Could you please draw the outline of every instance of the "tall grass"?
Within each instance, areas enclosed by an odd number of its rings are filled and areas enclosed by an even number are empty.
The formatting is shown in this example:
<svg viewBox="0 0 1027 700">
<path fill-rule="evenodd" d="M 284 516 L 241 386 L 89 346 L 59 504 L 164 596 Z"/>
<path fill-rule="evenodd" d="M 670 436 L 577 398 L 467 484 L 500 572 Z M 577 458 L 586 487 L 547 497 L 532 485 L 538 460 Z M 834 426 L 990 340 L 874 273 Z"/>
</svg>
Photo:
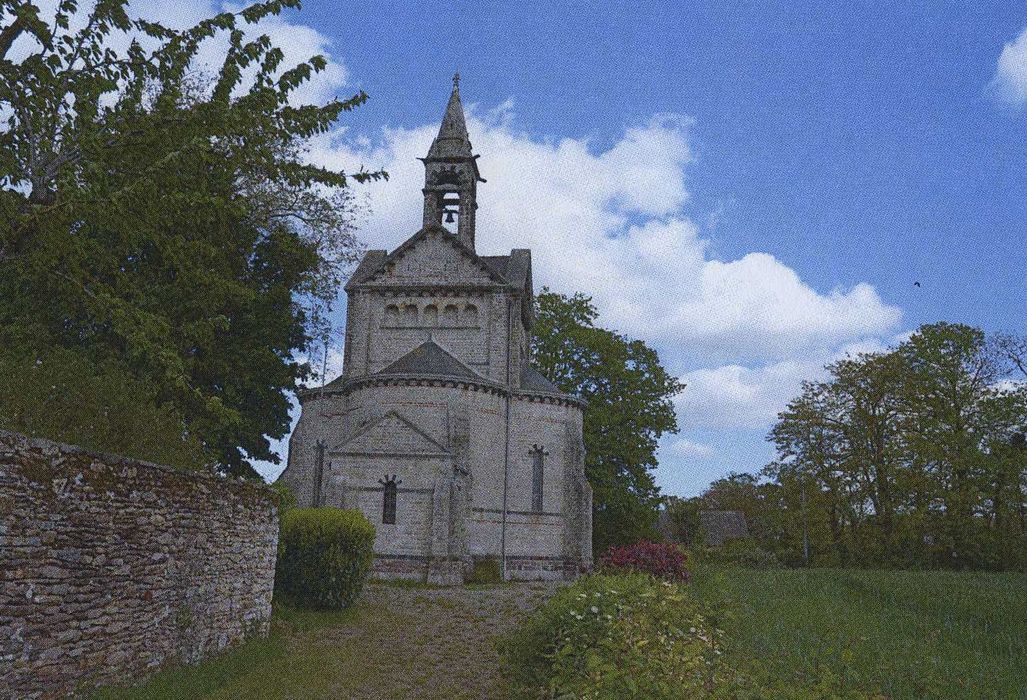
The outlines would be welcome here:
<svg viewBox="0 0 1027 700">
<path fill-rule="evenodd" d="M 781 680 L 812 678 L 825 665 L 851 686 L 875 690 L 892 699 L 971 698 L 1027 699 L 1027 575 L 1019 574 L 846 570 L 832 569 L 794 570 L 699 569 L 693 585 L 697 595 L 726 612 L 721 623 L 731 644 L 727 654 L 738 663 L 754 659 L 772 676 Z"/>
</svg>

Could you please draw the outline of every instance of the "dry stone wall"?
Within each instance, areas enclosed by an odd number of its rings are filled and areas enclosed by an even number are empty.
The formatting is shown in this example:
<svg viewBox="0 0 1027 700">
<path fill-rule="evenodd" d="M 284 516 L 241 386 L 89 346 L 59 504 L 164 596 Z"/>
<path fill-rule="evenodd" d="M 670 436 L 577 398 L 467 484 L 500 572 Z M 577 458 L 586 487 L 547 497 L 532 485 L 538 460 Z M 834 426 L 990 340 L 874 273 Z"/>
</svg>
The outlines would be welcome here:
<svg viewBox="0 0 1027 700">
<path fill-rule="evenodd" d="M 192 663 L 253 635 L 265 635 L 269 629 L 279 517 L 273 492 L 265 486 L 172 469 L 0 431 L 0 697 L 35 698 L 66 697 L 99 685 L 128 682 L 168 663 Z"/>
</svg>

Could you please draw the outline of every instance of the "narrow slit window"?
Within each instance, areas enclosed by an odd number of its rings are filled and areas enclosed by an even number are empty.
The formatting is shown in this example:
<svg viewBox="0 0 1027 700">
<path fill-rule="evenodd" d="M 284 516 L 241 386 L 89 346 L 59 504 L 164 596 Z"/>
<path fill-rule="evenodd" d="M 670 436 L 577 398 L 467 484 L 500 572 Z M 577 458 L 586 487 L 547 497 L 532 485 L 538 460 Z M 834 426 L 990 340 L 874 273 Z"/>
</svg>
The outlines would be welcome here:
<svg viewBox="0 0 1027 700">
<path fill-rule="evenodd" d="M 395 476 L 378 481 L 383 485 L 383 489 L 382 524 L 395 524 L 396 520 L 397 498 L 397 483 Z"/>
<path fill-rule="evenodd" d="M 532 512 L 542 512 L 543 508 L 544 468 L 544 457 L 548 454 L 541 445 L 534 445 L 529 453 L 532 457 Z"/>
</svg>

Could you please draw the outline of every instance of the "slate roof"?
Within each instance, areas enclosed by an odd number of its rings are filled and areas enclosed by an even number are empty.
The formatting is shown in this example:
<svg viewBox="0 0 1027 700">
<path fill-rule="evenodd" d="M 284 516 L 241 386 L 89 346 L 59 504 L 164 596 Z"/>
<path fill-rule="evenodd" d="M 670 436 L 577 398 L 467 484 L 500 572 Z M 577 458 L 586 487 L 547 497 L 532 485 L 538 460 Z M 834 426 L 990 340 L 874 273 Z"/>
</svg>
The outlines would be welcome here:
<svg viewBox="0 0 1027 700">
<path fill-rule="evenodd" d="M 433 341 L 429 340 L 376 373 L 380 375 L 423 375 L 473 379 L 479 381 L 484 379 Z"/>
<path fill-rule="evenodd" d="M 455 82 L 438 135 L 433 141 L 428 153 L 428 159 L 472 158 L 472 148 L 468 135 L 458 87 Z"/>
<path fill-rule="evenodd" d="M 699 513 L 700 526 L 704 536 L 707 546 L 722 546 L 727 540 L 750 537 L 744 513 L 740 511 L 702 510 Z"/>
<path fill-rule="evenodd" d="M 384 250 L 369 250 L 364 256 L 351 276 L 349 284 L 361 281 L 369 276 L 375 271 L 380 268 L 388 256 L 388 252 Z"/>
<path fill-rule="evenodd" d="M 509 264 L 511 255 L 500 255 L 498 256 L 478 256 L 495 272 L 505 278 Z"/>
<path fill-rule="evenodd" d="M 523 365 L 521 370 L 520 383 L 523 390 L 557 394 L 564 393 L 536 369 L 527 365 Z"/>
</svg>

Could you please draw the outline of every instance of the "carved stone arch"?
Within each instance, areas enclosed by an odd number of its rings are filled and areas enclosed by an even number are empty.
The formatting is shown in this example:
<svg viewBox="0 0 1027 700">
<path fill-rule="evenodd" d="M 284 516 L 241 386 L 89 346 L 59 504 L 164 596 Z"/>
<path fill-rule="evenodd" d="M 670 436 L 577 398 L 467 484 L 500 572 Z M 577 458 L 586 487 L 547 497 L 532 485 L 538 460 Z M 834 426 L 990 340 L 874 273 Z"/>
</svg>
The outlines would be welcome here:
<svg viewBox="0 0 1027 700">
<path fill-rule="evenodd" d="M 459 321 L 459 309 L 457 305 L 453 303 L 445 304 L 442 314 L 442 321 L 444 325 L 457 325 Z"/>
<path fill-rule="evenodd" d="M 438 324 L 439 316 L 439 308 L 433 303 L 426 305 L 423 311 L 423 324 L 427 326 L 434 326 Z"/>
<path fill-rule="evenodd" d="M 418 308 L 415 304 L 409 303 L 403 306 L 403 312 L 402 317 L 403 321 L 403 325 L 410 326 L 414 326 L 418 325 L 419 313 Z"/>
<path fill-rule="evenodd" d="M 400 323 L 400 308 L 395 304 L 388 304 L 385 308 L 383 323 L 386 326 L 398 326 Z"/>
<path fill-rule="evenodd" d="M 461 313 L 461 320 L 463 325 L 478 327 L 480 324 L 478 307 L 471 303 L 467 303 L 464 307 Z"/>
</svg>

